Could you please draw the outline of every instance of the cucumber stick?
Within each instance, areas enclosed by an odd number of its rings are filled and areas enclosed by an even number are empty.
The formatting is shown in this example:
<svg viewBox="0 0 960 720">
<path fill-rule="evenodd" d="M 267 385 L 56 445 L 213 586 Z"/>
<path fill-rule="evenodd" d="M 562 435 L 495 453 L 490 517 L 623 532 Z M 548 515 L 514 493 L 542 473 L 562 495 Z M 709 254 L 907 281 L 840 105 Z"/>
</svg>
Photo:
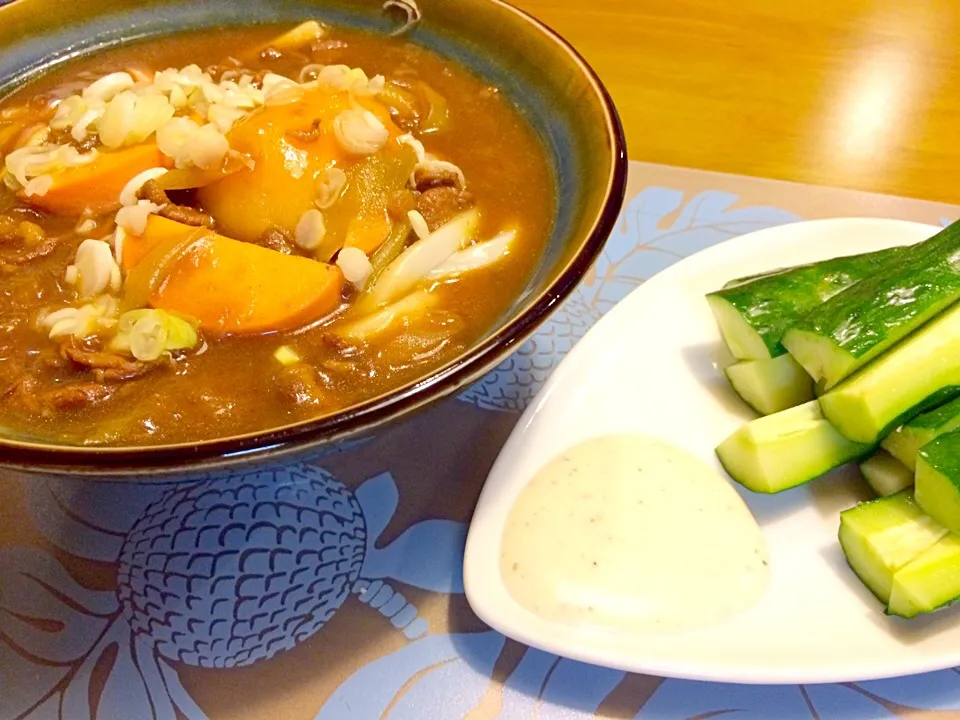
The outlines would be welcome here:
<svg viewBox="0 0 960 720">
<path fill-rule="evenodd" d="M 942 406 L 917 416 L 888 435 L 880 444 L 883 448 L 912 471 L 915 470 L 917 453 L 919 449 L 940 435 L 960 428 L 960 396 Z"/>
<path fill-rule="evenodd" d="M 960 223 L 954 223 L 926 241 L 910 247 L 875 273 L 841 292 L 814 309 L 785 332 L 781 342 L 815 380 L 825 379 L 828 390 L 960 299 L 960 266 L 956 258 L 960 248 Z"/>
<path fill-rule="evenodd" d="M 728 366 L 724 371 L 733 389 L 745 402 L 762 415 L 770 415 L 800 405 L 813 399 L 813 381 L 803 368 L 787 353 L 774 358 L 743 361 Z"/>
<path fill-rule="evenodd" d="M 716 448 L 717 457 L 732 478 L 752 491 L 764 493 L 776 493 L 808 482 L 845 463 L 865 456 L 872 450 L 871 446 L 852 442 L 843 437 L 823 418 L 817 401 L 812 401 L 797 407 L 754 420 L 742 426 Z"/>
<path fill-rule="evenodd" d="M 840 544 L 849 565 L 861 580 L 882 603 L 887 604 L 890 598 L 896 572 L 947 535 L 947 530 L 928 517 L 916 503 L 910 490 L 904 490 L 891 496 L 863 503 L 841 513 L 839 536 Z"/>
<path fill-rule="evenodd" d="M 926 325 L 888 352 L 819 398 L 823 415 L 845 436 L 853 441 L 870 444 L 875 443 L 898 425 L 911 419 L 922 412 L 950 400 L 960 394 L 960 306 L 956 306 Z"/>
<path fill-rule="evenodd" d="M 876 272 L 904 249 L 892 248 L 865 254 L 834 258 L 820 262 L 773 271 L 729 282 L 722 289 L 707 295 L 707 301 L 715 317 L 724 340 L 734 357 L 741 360 L 765 359 L 786 353 L 780 341 L 784 332 L 811 310 L 851 285 Z"/>
<path fill-rule="evenodd" d="M 922 447 L 918 452 L 915 482 L 917 502 L 930 516 L 954 532 L 960 532 L 960 430 L 944 434 Z"/>
<path fill-rule="evenodd" d="M 922 613 L 928 613 L 950 604 L 960 598 L 960 537 L 954 533 L 947 533 L 936 543 L 925 550 L 894 574 L 887 613 L 910 618 Z"/>
<path fill-rule="evenodd" d="M 883 450 L 879 450 L 860 464 L 860 470 L 865 480 L 878 497 L 887 497 L 914 485 L 914 473 L 898 460 Z"/>
</svg>

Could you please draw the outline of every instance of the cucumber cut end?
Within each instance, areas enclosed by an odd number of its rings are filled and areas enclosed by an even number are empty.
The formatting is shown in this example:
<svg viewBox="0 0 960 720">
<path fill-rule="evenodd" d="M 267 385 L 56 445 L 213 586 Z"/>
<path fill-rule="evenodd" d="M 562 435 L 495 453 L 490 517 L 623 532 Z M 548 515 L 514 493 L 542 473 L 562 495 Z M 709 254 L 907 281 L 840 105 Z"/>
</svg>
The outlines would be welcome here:
<svg viewBox="0 0 960 720">
<path fill-rule="evenodd" d="M 945 472 L 930 462 L 922 449 L 917 458 L 915 482 L 916 501 L 925 512 L 938 522 L 954 532 L 960 532 L 960 478 L 956 474 Z"/>
<path fill-rule="evenodd" d="M 873 409 L 868 401 L 875 396 L 860 392 L 845 385 L 821 395 L 818 400 L 824 417 L 845 437 L 854 442 L 866 444 L 878 444 L 887 424 L 876 417 Z"/>
<path fill-rule="evenodd" d="M 742 426 L 715 449 L 721 463 L 733 479 L 754 492 L 775 493 L 792 488 L 812 480 L 841 465 L 865 455 L 873 448 L 851 442 L 838 433 L 822 416 L 817 401 L 811 401 L 800 406 L 755 420 Z"/>
<path fill-rule="evenodd" d="M 833 343 L 829 338 L 802 329 L 789 329 L 780 341 L 788 351 L 816 382 L 821 383 L 822 390 L 828 390 L 853 371 L 857 361 L 853 356 Z"/>
<path fill-rule="evenodd" d="M 762 415 L 770 415 L 806 403 L 813 399 L 813 381 L 803 368 L 787 353 L 770 359 L 738 362 L 727 367 L 724 371 L 735 392 L 752 408 Z"/>
<path fill-rule="evenodd" d="M 919 449 L 932 438 L 927 437 L 927 433 L 914 432 L 906 426 L 901 427 L 887 435 L 881 443 L 881 447 L 913 473 L 916 469 L 916 460 Z"/>
<path fill-rule="evenodd" d="M 878 497 L 887 497 L 913 485 L 914 479 L 914 473 L 902 463 L 883 450 L 879 450 L 860 464 L 860 470 L 865 480 Z"/>
<path fill-rule="evenodd" d="M 929 613 L 953 603 L 960 597 L 960 537 L 952 533 L 948 533 L 894 574 L 887 610 L 888 614 L 911 618 L 923 613 Z"/>
<path fill-rule="evenodd" d="M 842 513 L 839 535 L 840 544 L 849 565 L 864 584 L 882 603 L 887 604 L 891 596 L 896 572 L 935 544 L 947 534 L 947 530 L 927 517 L 914 501 L 910 490 L 905 490 L 888 497 L 864 503 Z"/>
<path fill-rule="evenodd" d="M 760 334 L 747 322 L 737 308 L 725 299 L 717 295 L 708 295 L 707 300 L 715 319 L 723 339 L 731 354 L 738 360 L 750 360 L 769 359 L 771 355 L 770 351 Z"/>
</svg>

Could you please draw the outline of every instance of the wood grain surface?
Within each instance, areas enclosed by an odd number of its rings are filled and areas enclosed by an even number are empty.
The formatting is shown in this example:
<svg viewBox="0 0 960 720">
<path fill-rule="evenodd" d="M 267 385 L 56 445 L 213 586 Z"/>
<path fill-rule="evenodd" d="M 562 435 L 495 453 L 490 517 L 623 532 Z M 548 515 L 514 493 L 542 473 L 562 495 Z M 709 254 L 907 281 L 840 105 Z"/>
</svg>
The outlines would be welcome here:
<svg viewBox="0 0 960 720">
<path fill-rule="evenodd" d="M 593 65 L 613 95 L 625 125 L 631 159 L 811 183 L 846 187 L 954 203 L 960 202 L 960 46 L 960 2 L 953 0 L 598 0 L 514 0 L 516 4 L 557 30 Z"/>
</svg>

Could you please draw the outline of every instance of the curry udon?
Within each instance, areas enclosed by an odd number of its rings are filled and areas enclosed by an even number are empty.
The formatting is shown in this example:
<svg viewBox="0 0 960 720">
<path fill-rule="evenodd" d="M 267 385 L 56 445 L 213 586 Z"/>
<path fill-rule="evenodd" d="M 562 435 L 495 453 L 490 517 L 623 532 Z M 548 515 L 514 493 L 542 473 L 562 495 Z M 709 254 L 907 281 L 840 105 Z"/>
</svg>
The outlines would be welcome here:
<svg viewBox="0 0 960 720">
<path fill-rule="evenodd" d="M 465 351 L 511 306 L 530 274 L 550 233 L 555 199 L 547 155 L 532 129 L 500 91 L 431 52 L 403 41 L 308 23 L 292 28 L 249 28 L 154 39 L 89 56 L 27 84 L 0 104 L 0 423 L 5 433 L 63 443 L 124 446 L 197 441 L 273 428 L 342 409 L 414 380 Z"/>
</svg>

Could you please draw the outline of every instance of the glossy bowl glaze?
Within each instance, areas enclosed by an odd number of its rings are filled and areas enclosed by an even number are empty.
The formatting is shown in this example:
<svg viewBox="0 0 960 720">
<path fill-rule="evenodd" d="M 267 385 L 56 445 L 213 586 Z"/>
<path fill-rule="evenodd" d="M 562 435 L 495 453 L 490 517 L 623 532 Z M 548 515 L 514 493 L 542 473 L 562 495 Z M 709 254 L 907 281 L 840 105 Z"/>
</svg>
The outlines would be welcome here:
<svg viewBox="0 0 960 720">
<path fill-rule="evenodd" d="M 341 442 L 369 435 L 379 427 L 464 387 L 498 364 L 534 332 L 575 288 L 600 252 L 618 216 L 625 189 L 627 162 L 623 132 L 613 104 L 596 75 L 565 41 L 530 16 L 498 0 L 418 0 L 423 19 L 408 34 L 409 39 L 467 68 L 497 87 L 518 106 L 545 145 L 552 166 L 558 200 L 553 231 L 541 263 L 511 307 L 486 335 L 453 361 L 412 383 L 333 415 L 264 432 L 192 444 L 122 448 L 52 445 L 0 438 L 0 467 L 19 472 L 170 480 L 239 465 L 256 465 L 318 455 L 336 448 Z M 195 29 L 316 19 L 330 24 L 357 27 L 386 34 L 396 29 L 397 16 L 385 12 L 379 0 L 70 0 L 14 0 L 0 9 L 0 96 L 54 64 L 125 41 Z"/>
</svg>

